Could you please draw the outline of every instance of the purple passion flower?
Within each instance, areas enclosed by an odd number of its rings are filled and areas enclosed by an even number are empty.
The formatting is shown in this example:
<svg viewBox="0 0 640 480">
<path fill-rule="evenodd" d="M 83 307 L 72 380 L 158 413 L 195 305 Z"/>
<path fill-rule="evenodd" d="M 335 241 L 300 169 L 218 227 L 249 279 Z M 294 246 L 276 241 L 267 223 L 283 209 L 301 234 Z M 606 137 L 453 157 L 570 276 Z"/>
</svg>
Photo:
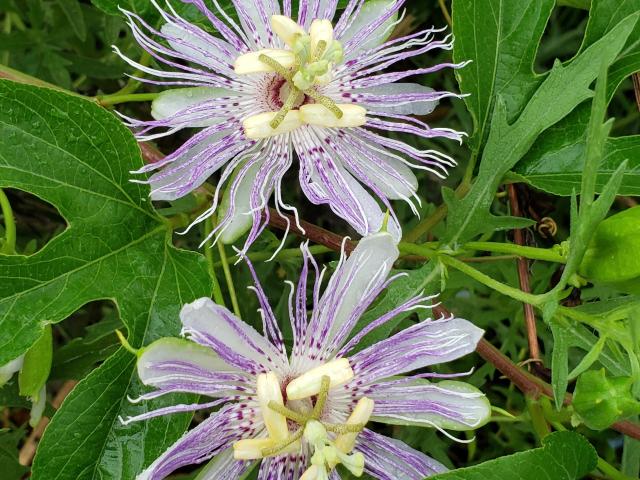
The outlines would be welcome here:
<svg viewBox="0 0 640 480">
<path fill-rule="evenodd" d="M 426 115 L 433 110 L 439 99 L 457 94 L 437 91 L 419 84 L 402 82 L 406 78 L 463 65 L 447 63 L 404 71 L 387 71 L 395 64 L 435 50 L 452 48 L 451 35 L 437 41 L 434 35 L 443 30 L 429 29 L 387 41 L 398 20 L 398 13 L 405 0 L 351 0 L 333 26 L 338 0 L 300 0 L 296 21 L 292 20 L 291 0 L 263 0 L 233 0 L 239 21 L 233 19 L 213 0 L 210 11 L 202 0 L 190 0 L 209 20 L 217 37 L 184 20 L 168 5 L 169 12 L 161 11 L 164 23 L 158 31 L 134 13 L 124 11 L 136 40 L 158 63 L 168 66 L 166 71 L 144 66 L 120 54 L 132 66 L 158 79 L 145 81 L 153 84 L 187 87 L 164 91 L 152 102 L 152 121 L 140 121 L 125 117 L 142 142 L 169 135 L 188 127 L 202 129 L 162 161 L 146 166 L 136 173 L 156 171 L 149 179 L 152 200 L 174 200 L 193 191 L 215 172 L 221 172 L 212 206 L 195 221 L 201 221 L 218 211 L 218 226 L 211 235 L 229 244 L 250 229 L 244 251 L 268 224 L 268 202 L 273 193 L 276 211 L 292 211 L 299 225 L 296 208 L 283 200 L 282 179 L 297 158 L 300 187 L 306 196 L 315 205 L 326 204 L 363 236 L 380 231 L 391 199 L 406 200 L 416 214 L 417 180 L 411 168 L 427 170 L 442 177 L 455 162 L 451 157 L 433 150 L 421 150 L 383 134 L 387 132 L 404 133 L 425 138 L 444 137 L 460 141 L 463 134 L 449 129 L 433 128 L 411 115 Z M 388 225 L 397 240 L 401 233 L 395 216 Z"/>
<path fill-rule="evenodd" d="M 364 472 L 383 480 L 416 480 L 446 470 L 443 465 L 398 440 L 388 438 L 365 427 L 369 421 L 467 431 L 480 426 L 489 419 L 490 406 L 485 396 L 472 385 L 449 379 L 432 384 L 427 378 L 460 376 L 410 372 L 458 358 L 473 351 L 484 331 L 467 321 L 456 317 L 422 321 L 366 348 L 356 348 L 365 335 L 402 313 L 423 307 L 431 297 L 416 296 L 352 334 L 362 314 L 394 278 L 386 279 L 398 254 L 391 234 L 380 233 L 364 238 L 346 260 L 343 255 L 322 296 L 319 289 L 324 274 L 303 245 L 304 264 L 298 286 L 291 284 L 289 311 L 293 341 L 291 353 L 287 353 L 281 331 L 250 263 L 263 322 L 263 335 L 206 297 L 184 306 L 180 314 L 183 338 L 163 338 L 138 351 L 137 370 L 143 384 L 156 388 L 133 402 L 155 398 L 171 392 L 188 392 L 211 398 L 210 402 L 166 407 L 122 420 L 127 423 L 173 413 L 216 407 L 216 411 L 177 441 L 138 476 L 138 480 L 162 480 L 178 468 L 212 459 L 198 479 L 223 480 L 238 479 L 260 460 L 259 480 L 317 480 L 341 478 L 334 467 L 340 464 L 358 477 Z M 315 271 L 315 285 L 306 283 L 310 268 Z M 308 301 L 313 307 L 308 315 Z"/>
</svg>

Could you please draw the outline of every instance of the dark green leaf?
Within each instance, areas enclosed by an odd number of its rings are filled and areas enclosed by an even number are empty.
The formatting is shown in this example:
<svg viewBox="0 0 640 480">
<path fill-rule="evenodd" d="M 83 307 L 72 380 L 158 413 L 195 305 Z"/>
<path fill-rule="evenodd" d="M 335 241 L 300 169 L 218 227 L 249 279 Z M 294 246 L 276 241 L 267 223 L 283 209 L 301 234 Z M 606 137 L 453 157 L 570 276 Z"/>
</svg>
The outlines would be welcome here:
<svg viewBox="0 0 640 480">
<path fill-rule="evenodd" d="M 0 85 L 0 184 L 29 191 L 57 207 L 70 226 L 33 256 L 0 256 L 0 276 L 9 281 L 0 282 L 0 364 L 25 352 L 40 337 L 45 324 L 61 321 L 89 301 L 109 298 L 115 302 L 128 332 L 129 342 L 138 347 L 160 337 L 178 334 L 178 312 L 182 305 L 208 293 L 210 289 L 206 263 L 201 255 L 175 249 L 171 244 L 171 227 L 153 211 L 147 199 L 147 189 L 129 181 L 129 171 L 141 167 L 140 151 L 132 135 L 115 117 L 92 102 L 54 91 L 2 81 Z M 183 432 L 188 423 L 188 416 L 170 416 L 126 427 L 118 423 L 118 417 L 137 413 L 154 405 L 131 405 L 126 398 L 142 393 L 134 371 L 135 357 L 121 350 L 80 383 L 69 396 L 50 424 L 40 444 L 33 468 L 34 479 L 133 478 Z"/>
<path fill-rule="evenodd" d="M 452 8 L 453 22 L 453 32 L 456 38 L 454 46 L 454 61 L 459 62 L 470 60 L 474 62 L 456 72 L 462 92 L 470 94 L 465 101 L 474 119 L 474 149 L 479 150 L 486 136 L 495 101 L 500 95 L 505 103 L 507 119 L 511 120 L 524 106 L 542 80 L 543 76 L 535 75 L 532 67 L 541 37 L 555 2 L 551 0 L 545 0 L 522 3 L 505 0 L 454 0 Z"/>
<path fill-rule="evenodd" d="M 502 480 L 507 479 L 530 480 L 577 480 L 582 478 L 596 467 L 597 461 L 597 455 L 595 450 L 584 437 L 579 434 L 568 432 L 555 432 L 543 439 L 543 447 L 503 457 L 483 463 L 473 467 L 464 468 L 431 477 L 434 480 Z"/>
<path fill-rule="evenodd" d="M 562 407 L 568 383 L 568 349 L 569 351 L 568 332 L 563 328 L 551 322 L 551 329 L 554 340 L 551 365 L 552 369 L 552 386 L 554 394 L 555 405 L 558 410 Z"/>
<path fill-rule="evenodd" d="M 557 63 L 532 97 L 520 116 L 511 126 L 508 122 L 506 103 L 499 98 L 494 112 L 491 129 L 482 157 L 479 174 L 469 193 L 461 201 L 449 194 L 446 198 L 450 213 L 447 225 L 447 241 L 455 243 L 496 228 L 494 217 L 489 212 L 498 185 L 505 173 L 515 165 L 530 148 L 540 133 L 566 116 L 579 104 L 592 95 L 589 86 L 600 72 L 603 64 L 608 65 L 615 60 L 639 18 L 635 14 L 619 24 L 604 37 L 587 49 L 567 66 Z M 573 87 L 567 91 L 566 85 L 570 83 Z"/>
<path fill-rule="evenodd" d="M 25 434 L 24 429 L 19 429 L 14 431 L 0 430 L 0 467 L 2 470 L 2 476 L 3 480 L 20 480 L 30 470 L 19 463 L 18 454 L 19 451 L 18 446 Z"/>
<path fill-rule="evenodd" d="M 116 351 L 119 345 L 115 332 L 116 329 L 122 328 L 122 324 L 114 310 L 108 318 L 103 319 L 98 323 L 87 327 L 85 336 L 81 338 L 76 338 L 54 352 L 54 365 L 51 374 L 51 379 L 81 379 L 100 362 L 106 359 Z"/>
<path fill-rule="evenodd" d="M 57 0 L 58 4 L 69 22 L 75 34 L 80 41 L 85 41 L 87 32 L 82 9 L 78 1 L 79 0 Z"/>
</svg>

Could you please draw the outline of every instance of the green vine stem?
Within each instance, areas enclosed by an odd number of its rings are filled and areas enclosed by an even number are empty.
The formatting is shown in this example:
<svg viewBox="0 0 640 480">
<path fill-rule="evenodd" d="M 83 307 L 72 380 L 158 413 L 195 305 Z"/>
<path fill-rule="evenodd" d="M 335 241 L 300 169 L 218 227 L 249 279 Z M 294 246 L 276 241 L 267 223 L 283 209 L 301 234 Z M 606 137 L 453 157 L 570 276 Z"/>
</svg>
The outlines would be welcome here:
<svg viewBox="0 0 640 480">
<path fill-rule="evenodd" d="M 217 246 L 221 261 L 225 278 L 229 292 L 231 300 L 233 310 L 235 314 L 238 318 L 241 318 L 241 315 L 233 280 L 229 266 L 228 259 L 226 253 L 225 248 L 222 242 L 218 241 Z"/>
<path fill-rule="evenodd" d="M 274 258 L 272 252 L 269 251 L 263 252 L 264 251 L 248 253 L 246 257 L 253 262 L 270 260 L 273 256 L 273 260 L 283 260 L 297 258 L 302 256 L 302 251 L 298 248 L 291 248 L 287 249 L 282 249 Z M 316 255 L 334 251 L 332 249 L 323 245 L 313 245 L 308 247 L 311 254 Z M 222 266 L 222 262 L 216 262 L 213 267 L 218 267 Z"/>
<path fill-rule="evenodd" d="M 535 260 L 540 260 L 558 263 L 566 263 L 566 258 L 559 253 L 554 249 L 548 249 L 525 246 L 510 243 L 490 242 L 468 242 L 462 247 L 466 250 L 478 250 L 490 252 L 509 254 Z"/>
<path fill-rule="evenodd" d="M 225 306 L 224 296 L 223 296 L 220 285 L 215 270 L 212 245 L 211 241 L 208 241 L 204 247 L 204 253 L 207 261 L 209 274 L 212 282 L 212 292 L 214 300 L 218 305 Z M 213 217 L 208 221 L 203 222 L 205 238 L 207 238 L 213 229 Z M 219 265 L 223 265 L 221 261 Z"/>
<path fill-rule="evenodd" d="M 101 106 L 112 106 L 118 104 L 132 102 L 143 102 L 152 101 L 158 97 L 159 93 L 139 93 L 121 94 L 115 93 L 117 94 L 97 96 L 96 99 Z"/>
<path fill-rule="evenodd" d="M 15 247 L 16 245 L 16 228 L 14 215 L 8 198 L 2 189 L 0 189 L 0 207 L 3 213 L 5 229 L 5 241 L 0 252 L 4 254 L 12 255 L 16 253 Z"/>
</svg>

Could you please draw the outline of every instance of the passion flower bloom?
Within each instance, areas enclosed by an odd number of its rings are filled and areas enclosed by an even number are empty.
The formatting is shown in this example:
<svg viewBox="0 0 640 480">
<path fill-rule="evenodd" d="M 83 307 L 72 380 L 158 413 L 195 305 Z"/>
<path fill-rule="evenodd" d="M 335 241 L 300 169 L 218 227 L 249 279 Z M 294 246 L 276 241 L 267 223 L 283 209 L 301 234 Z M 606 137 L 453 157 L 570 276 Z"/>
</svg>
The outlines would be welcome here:
<svg viewBox="0 0 640 480">
<path fill-rule="evenodd" d="M 149 179 L 152 200 L 176 200 L 202 185 L 215 172 L 220 172 L 213 205 L 195 221 L 201 221 L 218 211 L 218 226 L 211 234 L 229 244 L 251 228 L 245 247 L 245 251 L 268 223 L 268 199 L 274 194 L 276 211 L 298 212 L 283 199 L 282 178 L 296 160 L 299 165 L 299 185 L 306 196 L 313 204 L 326 204 L 363 236 L 380 231 L 387 209 L 392 213 L 389 229 L 398 240 L 401 232 L 388 200 L 403 199 L 418 213 L 413 203 L 418 185 L 412 168 L 427 170 L 442 177 L 455 162 L 451 157 L 433 150 L 420 150 L 399 140 L 384 136 L 384 132 L 404 133 L 424 138 L 443 137 L 460 141 L 463 134 L 449 129 L 433 128 L 411 115 L 430 114 L 439 99 L 457 95 L 401 80 L 461 65 L 448 63 L 408 70 L 388 71 L 391 66 L 438 49 L 452 49 L 451 35 L 437 41 L 434 36 L 443 30 L 428 29 L 388 41 L 405 0 L 351 0 L 333 27 L 338 0 L 298 0 L 297 20 L 292 20 L 292 0 L 256 0 L 234 0 L 238 21 L 234 20 L 213 0 L 211 11 L 202 0 L 183 0 L 196 6 L 209 20 L 216 36 L 181 18 L 168 4 L 169 13 L 161 10 L 164 23 L 158 31 L 134 13 L 124 11 L 136 40 L 158 63 L 168 66 L 167 71 L 144 66 L 119 53 L 128 63 L 158 80 L 140 79 L 153 84 L 186 87 L 164 91 L 152 102 L 152 121 L 140 121 L 125 117 L 141 140 L 153 140 L 189 127 L 202 129 L 162 161 L 146 166 L 136 173 L 155 172 Z"/>
<path fill-rule="evenodd" d="M 263 335 L 206 297 L 184 306 L 180 314 L 183 338 L 163 338 L 138 351 L 137 370 L 142 383 L 157 389 L 142 396 L 136 402 L 174 392 L 188 392 L 212 398 L 211 402 L 167 407 L 122 420 L 127 423 L 173 413 L 214 407 L 219 409 L 177 441 L 138 476 L 138 480 L 160 480 L 184 465 L 201 463 L 214 457 L 201 478 L 221 480 L 239 479 L 257 460 L 261 461 L 258 479 L 292 479 L 315 480 L 340 478 L 335 468 L 339 463 L 359 477 L 364 471 L 376 478 L 388 480 L 418 480 L 446 469 L 440 463 L 398 441 L 365 428 L 369 421 L 467 431 L 483 424 L 490 416 L 490 407 L 484 395 L 473 386 L 453 379 L 432 383 L 427 378 L 448 376 L 415 372 L 431 365 L 453 360 L 473 351 L 483 332 L 468 321 L 454 317 L 422 321 L 366 348 L 357 348 L 365 335 L 401 314 L 423 307 L 430 297 L 416 296 L 355 332 L 361 315 L 396 276 L 386 280 L 398 253 L 391 234 L 379 233 L 362 240 L 347 260 L 343 255 L 322 296 L 319 289 L 324 275 L 303 245 L 304 264 L 298 286 L 291 285 L 289 312 L 293 342 L 290 354 L 286 351 L 283 335 L 250 263 L 264 328 Z M 315 284 L 308 285 L 308 272 L 315 270 Z"/>
</svg>

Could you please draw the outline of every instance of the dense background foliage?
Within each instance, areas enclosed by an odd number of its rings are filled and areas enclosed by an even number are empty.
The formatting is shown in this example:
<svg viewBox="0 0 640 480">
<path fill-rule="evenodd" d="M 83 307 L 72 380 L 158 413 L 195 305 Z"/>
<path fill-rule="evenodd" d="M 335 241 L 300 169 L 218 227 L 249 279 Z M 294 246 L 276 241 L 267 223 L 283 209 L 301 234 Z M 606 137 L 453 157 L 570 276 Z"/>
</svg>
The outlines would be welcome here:
<svg viewBox="0 0 640 480">
<path fill-rule="evenodd" d="M 404 204 L 395 205 L 406 232 L 397 269 L 409 271 L 407 278 L 395 283 L 366 316 L 364 322 L 420 291 L 441 294 L 442 306 L 486 329 L 486 341 L 478 353 L 441 370 L 454 373 L 477 367 L 468 380 L 486 392 L 495 408 L 491 422 L 476 432 L 474 441 L 461 445 L 431 430 L 399 427 L 386 431 L 454 468 L 469 467 L 441 478 L 519 479 L 638 478 L 640 469 L 640 388 L 640 209 L 634 196 L 640 195 L 640 81 L 634 96 L 633 73 L 640 70 L 640 0 L 535 0 L 407 0 L 407 12 L 395 35 L 449 22 L 456 37 L 455 51 L 412 59 L 413 68 L 451 60 L 473 62 L 455 74 L 448 70 L 419 79 L 428 86 L 470 94 L 464 100 L 444 101 L 426 119 L 430 124 L 469 132 L 464 145 L 404 137 L 417 148 L 440 148 L 460 162 L 445 182 L 423 173 L 420 178 L 421 218 L 416 218 Z M 148 0 L 0 0 L 0 135 L 0 199 L 3 221 L 0 226 L 0 366 L 28 351 L 23 370 L 0 390 L 0 476 L 6 480 L 20 479 L 31 470 L 36 479 L 131 479 L 200 417 L 179 415 L 123 426 L 117 418 L 162 405 L 133 405 L 127 400 L 143 390 L 134 373 L 134 357 L 119 346 L 115 330 L 123 330 L 133 346 L 178 333 L 177 313 L 182 304 L 210 294 L 253 324 L 259 320 L 246 266 L 233 264 L 233 249 L 219 246 L 198 251 L 200 239 L 212 225 L 177 235 L 211 200 L 208 187 L 177 202 L 152 205 L 143 186 L 129 182 L 130 171 L 163 152 L 169 152 L 187 137 L 178 135 L 142 150 L 112 112 L 113 108 L 140 118 L 149 117 L 149 102 L 157 91 L 125 77 L 133 72 L 111 52 L 114 44 L 134 59 L 142 54 L 118 13 L 117 4 L 136 10 L 153 24 L 159 16 Z M 281 232 L 274 226 L 250 249 L 279 318 L 286 318 L 286 280 L 296 280 L 300 268 L 299 238 L 292 234 L 275 261 L 264 263 L 278 245 Z M 324 229 L 308 228 L 313 250 L 322 262 L 334 262 L 341 236 L 353 234 L 329 210 L 306 204 L 292 173 L 288 195 L 306 221 Z M 45 416 L 53 418 L 42 437 L 46 418 L 34 428 L 28 426 L 29 397 L 46 383 L 48 395 Z M 190 6 L 171 0 L 184 16 L 208 29 L 207 22 Z M 395 328 L 418 320 L 411 316 L 394 321 Z M 389 335 L 389 330 L 368 335 L 367 342 Z M 195 479 L 196 471 L 175 476 Z"/>
</svg>

